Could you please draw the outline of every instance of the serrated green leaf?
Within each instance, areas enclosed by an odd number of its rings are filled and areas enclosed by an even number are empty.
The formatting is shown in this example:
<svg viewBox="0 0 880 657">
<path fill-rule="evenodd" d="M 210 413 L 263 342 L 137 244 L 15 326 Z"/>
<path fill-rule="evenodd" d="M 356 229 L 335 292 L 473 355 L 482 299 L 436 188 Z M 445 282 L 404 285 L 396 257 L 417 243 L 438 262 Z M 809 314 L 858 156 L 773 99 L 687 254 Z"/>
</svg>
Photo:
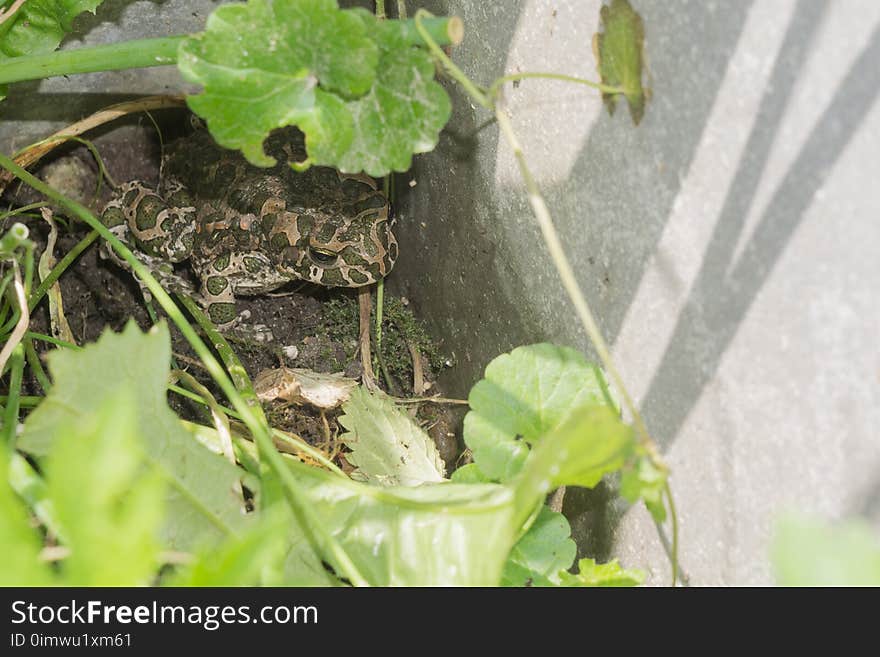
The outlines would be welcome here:
<svg viewBox="0 0 880 657">
<path fill-rule="evenodd" d="M 344 172 L 355 173 L 362 171 L 380 178 L 392 171 L 403 172 L 410 169 L 413 155 L 433 150 L 439 140 L 439 133 L 451 115 L 451 103 L 444 89 L 434 80 L 435 68 L 430 55 L 423 49 L 409 45 L 403 37 L 402 28 L 397 21 L 377 21 L 371 13 L 358 12 L 378 46 L 380 54 L 376 79 L 368 93 L 361 98 L 347 102 L 346 107 L 353 120 L 353 138 L 349 147 L 339 156 L 315 143 L 307 137 L 309 155 L 316 163 L 335 167 Z"/>
<path fill-rule="evenodd" d="M 585 558 L 578 561 L 579 571 L 576 575 L 566 572 L 559 573 L 562 586 L 577 587 L 627 587 L 638 586 L 644 581 L 645 575 L 641 570 L 627 570 L 622 568 L 616 559 L 604 564 L 597 564 L 594 559 Z"/>
<path fill-rule="evenodd" d="M 529 452 L 528 444 L 536 442 L 567 419 L 574 409 L 587 404 L 610 404 L 607 387 L 599 369 L 588 363 L 581 353 L 569 348 L 543 343 L 518 348 L 493 360 L 486 369 L 484 378 L 473 387 L 469 396 L 470 411 L 464 419 L 464 439 L 481 471 L 494 480 L 508 481 L 522 469 Z"/>
<path fill-rule="evenodd" d="M 657 468 L 648 456 L 643 455 L 638 458 L 633 466 L 624 470 L 621 478 L 620 495 L 632 504 L 640 499 L 644 501 L 647 508 L 656 522 L 661 523 L 665 521 L 666 515 L 666 509 L 664 503 L 664 496 L 667 479 L 666 474 Z"/>
<path fill-rule="evenodd" d="M 427 433 L 396 407 L 389 399 L 370 394 L 365 388 L 361 387 L 353 391 L 350 400 L 343 405 L 344 414 L 338 420 L 347 431 L 339 437 L 351 451 L 345 458 L 357 468 L 352 478 L 380 486 L 413 486 L 444 481 L 445 467 L 436 446 Z"/>
<path fill-rule="evenodd" d="M 208 18 L 205 32 L 185 40 L 179 49 L 178 66 L 186 79 L 204 86 L 203 94 L 187 98 L 191 109 L 205 119 L 214 138 L 221 146 L 240 149 L 248 160 L 257 166 L 271 166 L 276 162 L 263 151 L 262 143 L 272 129 L 298 124 L 306 132 L 308 150 L 332 143 L 328 151 L 336 156 L 350 144 L 352 128 L 350 112 L 344 109 L 343 99 L 364 95 L 375 81 L 378 47 L 367 34 L 363 21 L 349 11 L 340 11 L 335 0 L 251 0 L 246 4 L 235 4 L 218 7 Z"/>
<path fill-rule="evenodd" d="M 822 522 L 797 514 L 784 517 L 778 524 L 772 548 L 772 558 L 778 584 L 784 586 L 880 586 L 880 540 L 875 529 L 862 520 L 850 520 L 834 524 Z"/>
<path fill-rule="evenodd" d="M 64 37 L 72 28 L 73 18 L 86 11 L 93 12 L 101 4 L 102 0 L 27 0 L 13 17 L 0 25 L 0 66 L 5 59 L 18 56 L 48 53 L 56 49 Z"/>
<path fill-rule="evenodd" d="M 537 518 L 527 532 L 520 539 L 511 551 L 504 569 L 502 586 L 545 586 L 558 584 L 560 580 L 560 573 L 568 569 L 574 561 L 577 550 L 575 542 L 570 538 L 571 528 L 566 518 L 561 513 L 555 512 L 546 506 L 542 506 Z"/>
<path fill-rule="evenodd" d="M 635 11 L 627 0 L 612 0 L 610 4 L 602 7 L 600 13 L 603 32 L 596 34 L 595 39 L 599 71 L 603 84 L 622 88 L 629 105 L 633 122 L 638 125 L 644 115 L 646 99 L 646 93 L 642 86 L 643 48 L 644 44 L 644 26 L 640 15 Z M 609 112 L 613 114 L 616 104 L 617 94 L 602 93 Z"/>
<path fill-rule="evenodd" d="M 409 488 L 376 488 L 355 482 L 297 463 L 290 463 L 291 467 L 307 494 L 314 510 L 370 584 L 380 586 L 496 586 L 500 580 L 503 565 L 514 540 L 515 524 L 514 497 L 510 488 L 494 484 L 468 485 L 447 483 Z"/>
<path fill-rule="evenodd" d="M 531 509 L 553 489 L 559 486 L 570 485 L 591 488 L 597 484 L 605 474 L 618 470 L 634 449 L 634 433 L 632 428 L 622 422 L 615 411 L 606 406 L 586 405 L 574 411 L 564 423 L 549 433 L 535 447 L 526 465 L 515 481 L 518 499 L 517 509 Z"/>
<path fill-rule="evenodd" d="M 61 427 L 46 466 L 48 492 L 70 552 L 60 567 L 65 583 L 76 586 L 135 586 L 148 584 L 158 566 L 159 543 L 158 536 L 163 514 L 163 482 L 156 471 L 144 468 L 142 437 L 138 435 L 136 403 L 133 387 L 129 383 L 106 397 L 92 415 L 81 418 L 79 423 Z"/>
<path fill-rule="evenodd" d="M 3 547 L 3 553 L 0 559 L 0 586 L 43 586 L 51 584 L 53 580 L 48 566 L 39 560 L 41 545 L 37 534 L 30 525 L 24 506 L 8 484 L 5 477 L 0 477 L 0 543 Z M 6 446 L 0 446 L 0 472 L 8 472 L 9 456 Z"/>
<path fill-rule="evenodd" d="M 145 335 L 131 321 L 120 335 L 107 330 L 97 342 L 80 351 L 56 350 L 49 355 L 49 366 L 55 384 L 47 397 L 27 418 L 17 446 L 23 451 L 39 457 L 49 454 L 64 427 L 81 424 L 99 410 L 118 389 L 131 386 L 137 401 L 137 430 L 145 439 L 144 450 L 149 463 L 159 471 L 167 483 L 166 520 L 162 533 L 169 548 L 184 550 L 220 539 L 245 529 L 249 519 L 241 512 L 241 501 L 234 492 L 234 485 L 243 475 L 239 469 L 194 441 L 167 405 L 166 388 L 169 374 L 170 340 L 167 325 L 159 324 Z"/>
</svg>

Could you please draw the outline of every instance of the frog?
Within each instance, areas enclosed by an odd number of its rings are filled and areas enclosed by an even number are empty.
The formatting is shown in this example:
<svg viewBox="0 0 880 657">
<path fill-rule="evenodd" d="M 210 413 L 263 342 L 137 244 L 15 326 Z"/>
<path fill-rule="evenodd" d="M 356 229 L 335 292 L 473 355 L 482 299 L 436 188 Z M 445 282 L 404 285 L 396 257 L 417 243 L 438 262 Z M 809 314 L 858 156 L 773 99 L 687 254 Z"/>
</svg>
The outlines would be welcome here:
<svg viewBox="0 0 880 657">
<path fill-rule="evenodd" d="M 239 152 L 219 147 L 206 129 L 197 129 L 172 143 L 161 160 L 159 182 L 155 188 L 138 179 L 123 183 L 101 214 L 102 223 L 131 248 L 167 290 L 191 295 L 203 306 L 208 317 L 223 333 L 242 326 L 248 313 L 237 313 L 236 297 L 269 293 L 292 281 L 310 282 L 320 286 L 357 288 L 377 282 L 390 272 L 399 254 L 388 200 L 375 179 L 363 174 L 346 174 L 330 167 L 314 166 L 300 172 L 287 163 L 306 159 L 303 136 L 295 130 L 278 131 L 265 141 L 265 152 L 276 159 L 276 165 L 265 169 L 251 164 Z M 174 268 L 181 263 L 188 263 L 200 284 L 199 291 Z"/>
</svg>

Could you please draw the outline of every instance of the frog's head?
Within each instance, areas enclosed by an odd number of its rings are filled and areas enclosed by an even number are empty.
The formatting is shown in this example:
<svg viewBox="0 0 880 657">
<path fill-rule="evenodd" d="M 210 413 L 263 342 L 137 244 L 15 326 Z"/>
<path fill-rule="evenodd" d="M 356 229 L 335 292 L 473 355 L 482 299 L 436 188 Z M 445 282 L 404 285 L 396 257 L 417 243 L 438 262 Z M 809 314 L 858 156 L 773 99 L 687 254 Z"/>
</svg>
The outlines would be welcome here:
<svg viewBox="0 0 880 657">
<path fill-rule="evenodd" d="M 325 286 L 344 287 L 359 287 L 373 283 L 383 278 L 391 271 L 398 254 L 398 245 L 392 231 L 388 201 L 370 178 L 348 176 L 343 178 L 333 201 L 316 208 L 309 208 L 291 218 L 296 224 L 286 229 L 289 246 L 282 251 L 281 268 L 292 272 L 295 277 Z"/>
</svg>

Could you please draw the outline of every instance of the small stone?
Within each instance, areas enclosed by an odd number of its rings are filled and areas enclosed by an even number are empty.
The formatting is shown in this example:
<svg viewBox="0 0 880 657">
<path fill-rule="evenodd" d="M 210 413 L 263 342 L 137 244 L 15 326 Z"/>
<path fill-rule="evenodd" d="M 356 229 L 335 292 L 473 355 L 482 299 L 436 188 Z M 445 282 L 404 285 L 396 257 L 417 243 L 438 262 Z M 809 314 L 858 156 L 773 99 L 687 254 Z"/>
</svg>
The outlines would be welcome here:
<svg viewBox="0 0 880 657">
<path fill-rule="evenodd" d="M 289 360 L 295 360 L 299 355 L 299 348 L 295 345 L 287 345 L 282 347 L 282 352 L 285 358 Z"/>
</svg>

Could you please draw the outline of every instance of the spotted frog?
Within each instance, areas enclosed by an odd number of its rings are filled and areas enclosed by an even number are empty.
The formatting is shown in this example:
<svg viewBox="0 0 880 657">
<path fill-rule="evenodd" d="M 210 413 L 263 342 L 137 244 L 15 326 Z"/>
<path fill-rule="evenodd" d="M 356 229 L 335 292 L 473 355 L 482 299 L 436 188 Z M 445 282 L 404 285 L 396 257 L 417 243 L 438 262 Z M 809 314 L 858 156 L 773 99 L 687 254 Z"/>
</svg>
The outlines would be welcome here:
<svg viewBox="0 0 880 657">
<path fill-rule="evenodd" d="M 269 169 L 252 166 L 237 152 L 219 148 L 204 128 L 173 143 L 163 161 L 157 190 L 136 180 L 122 185 L 119 196 L 105 207 L 101 220 L 122 240 L 137 247 L 138 255 L 168 289 L 192 293 L 191 286 L 174 272 L 174 264 L 188 260 L 202 287 L 198 297 L 212 321 L 224 330 L 240 324 L 234 297 L 269 292 L 291 281 L 307 281 L 324 286 L 357 287 L 373 283 L 387 275 L 396 260 L 398 248 L 389 216 L 389 203 L 373 179 L 363 175 L 344 175 L 331 168 L 313 167 L 300 174 L 285 163 L 305 159 L 301 135 L 291 130 L 273 134 L 264 146 L 281 164 Z"/>
</svg>

